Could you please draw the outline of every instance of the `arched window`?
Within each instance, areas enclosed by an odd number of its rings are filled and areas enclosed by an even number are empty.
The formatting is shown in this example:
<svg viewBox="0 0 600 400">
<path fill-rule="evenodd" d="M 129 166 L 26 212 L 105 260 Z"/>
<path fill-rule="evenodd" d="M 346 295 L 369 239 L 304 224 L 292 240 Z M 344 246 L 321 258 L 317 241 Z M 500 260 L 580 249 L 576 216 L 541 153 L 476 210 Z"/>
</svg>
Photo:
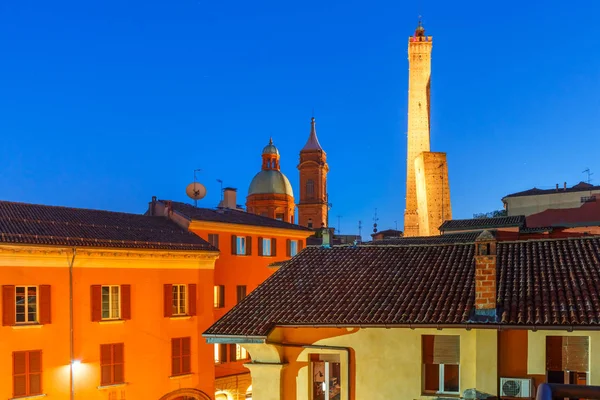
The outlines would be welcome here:
<svg viewBox="0 0 600 400">
<path fill-rule="evenodd" d="M 313 228 L 313 223 L 312 218 L 309 218 L 307 223 L 307 227 L 311 229 Z"/>
<path fill-rule="evenodd" d="M 314 182 L 312 179 L 308 179 L 306 183 L 306 193 L 308 197 L 314 197 Z"/>
<path fill-rule="evenodd" d="M 267 161 L 267 166 L 266 164 L 267 168 L 270 168 L 270 161 Z"/>
</svg>

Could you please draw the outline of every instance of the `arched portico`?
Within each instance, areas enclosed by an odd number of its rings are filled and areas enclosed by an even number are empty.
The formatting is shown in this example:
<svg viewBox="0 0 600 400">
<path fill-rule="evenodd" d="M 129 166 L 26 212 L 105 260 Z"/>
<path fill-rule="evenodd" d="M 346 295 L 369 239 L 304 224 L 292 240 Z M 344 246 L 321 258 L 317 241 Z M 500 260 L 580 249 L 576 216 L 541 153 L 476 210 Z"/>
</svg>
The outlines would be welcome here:
<svg viewBox="0 0 600 400">
<path fill-rule="evenodd" d="M 197 389 L 185 388 L 187 389 L 179 389 L 163 396 L 158 400 L 211 400 L 211 398 L 203 392 Z"/>
</svg>

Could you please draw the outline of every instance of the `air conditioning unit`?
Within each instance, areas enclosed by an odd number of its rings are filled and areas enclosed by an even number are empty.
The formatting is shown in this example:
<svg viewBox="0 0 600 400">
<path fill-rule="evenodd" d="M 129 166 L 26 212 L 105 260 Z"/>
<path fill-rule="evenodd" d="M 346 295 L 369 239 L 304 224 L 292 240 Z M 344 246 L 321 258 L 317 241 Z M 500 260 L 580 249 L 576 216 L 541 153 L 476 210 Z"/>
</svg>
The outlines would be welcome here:
<svg viewBox="0 0 600 400">
<path fill-rule="evenodd" d="M 527 378 L 526 379 L 510 378 L 500 378 L 500 396 L 503 397 L 528 398 L 532 398 L 532 380 Z"/>
</svg>

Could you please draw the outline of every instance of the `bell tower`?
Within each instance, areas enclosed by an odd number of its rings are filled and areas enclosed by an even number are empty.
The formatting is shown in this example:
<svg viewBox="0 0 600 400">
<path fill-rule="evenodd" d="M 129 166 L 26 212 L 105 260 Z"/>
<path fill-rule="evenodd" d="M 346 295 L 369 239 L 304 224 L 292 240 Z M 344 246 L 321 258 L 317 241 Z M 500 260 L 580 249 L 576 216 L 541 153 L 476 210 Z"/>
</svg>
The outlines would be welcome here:
<svg viewBox="0 0 600 400">
<path fill-rule="evenodd" d="M 298 166 L 300 181 L 300 200 L 298 204 L 298 224 L 304 226 L 315 229 L 319 228 L 323 225 L 328 226 L 328 208 L 327 175 L 329 168 L 326 159 L 326 154 L 322 148 L 317 137 L 314 116 L 311 121 L 311 130 L 308 140 L 303 148 L 300 152 L 300 162 Z"/>
<path fill-rule="evenodd" d="M 415 170 L 415 161 L 421 153 L 430 151 L 430 86 L 431 64 L 432 37 L 426 35 L 420 20 L 413 36 L 409 36 L 408 47 L 409 73 L 408 114 L 407 149 L 406 205 L 404 219 L 404 236 L 419 236 L 419 222 L 417 194 L 417 186 Z"/>
</svg>

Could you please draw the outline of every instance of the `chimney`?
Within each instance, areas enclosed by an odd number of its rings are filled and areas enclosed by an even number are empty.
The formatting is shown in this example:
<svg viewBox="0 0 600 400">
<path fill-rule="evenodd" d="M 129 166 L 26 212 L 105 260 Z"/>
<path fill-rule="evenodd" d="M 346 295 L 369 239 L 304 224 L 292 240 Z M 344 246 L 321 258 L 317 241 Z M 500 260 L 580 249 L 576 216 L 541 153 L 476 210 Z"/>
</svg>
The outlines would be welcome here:
<svg viewBox="0 0 600 400">
<path fill-rule="evenodd" d="M 322 230 L 322 247 L 325 248 L 329 248 L 331 247 L 330 238 L 330 232 L 328 228 L 323 227 Z"/>
<path fill-rule="evenodd" d="M 173 211 L 172 206 L 172 202 L 171 200 L 167 200 L 165 203 L 164 214 L 164 216 L 170 217 L 172 215 Z"/>
<path fill-rule="evenodd" d="M 567 189 L 567 184 L 568 183 L 564 182 L 564 188 L 565 192 Z"/>
<path fill-rule="evenodd" d="M 237 189 L 229 187 L 225 188 L 224 189 L 224 198 L 222 204 L 223 208 L 234 209 L 238 208 L 237 207 L 236 196 Z"/>
<path fill-rule="evenodd" d="M 476 285 L 475 290 L 475 312 L 476 316 L 485 317 L 491 317 L 495 319 L 496 315 L 497 282 L 496 253 L 496 238 L 489 231 L 484 230 L 475 241 L 475 281 Z"/>
<path fill-rule="evenodd" d="M 559 185 L 557 182 L 556 186 L 556 190 L 558 193 L 559 189 Z"/>
<path fill-rule="evenodd" d="M 152 196 L 151 209 L 151 216 L 155 216 L 156 214 L 156 206 L 157 198 L 156 196 Z"/>
</svg>

